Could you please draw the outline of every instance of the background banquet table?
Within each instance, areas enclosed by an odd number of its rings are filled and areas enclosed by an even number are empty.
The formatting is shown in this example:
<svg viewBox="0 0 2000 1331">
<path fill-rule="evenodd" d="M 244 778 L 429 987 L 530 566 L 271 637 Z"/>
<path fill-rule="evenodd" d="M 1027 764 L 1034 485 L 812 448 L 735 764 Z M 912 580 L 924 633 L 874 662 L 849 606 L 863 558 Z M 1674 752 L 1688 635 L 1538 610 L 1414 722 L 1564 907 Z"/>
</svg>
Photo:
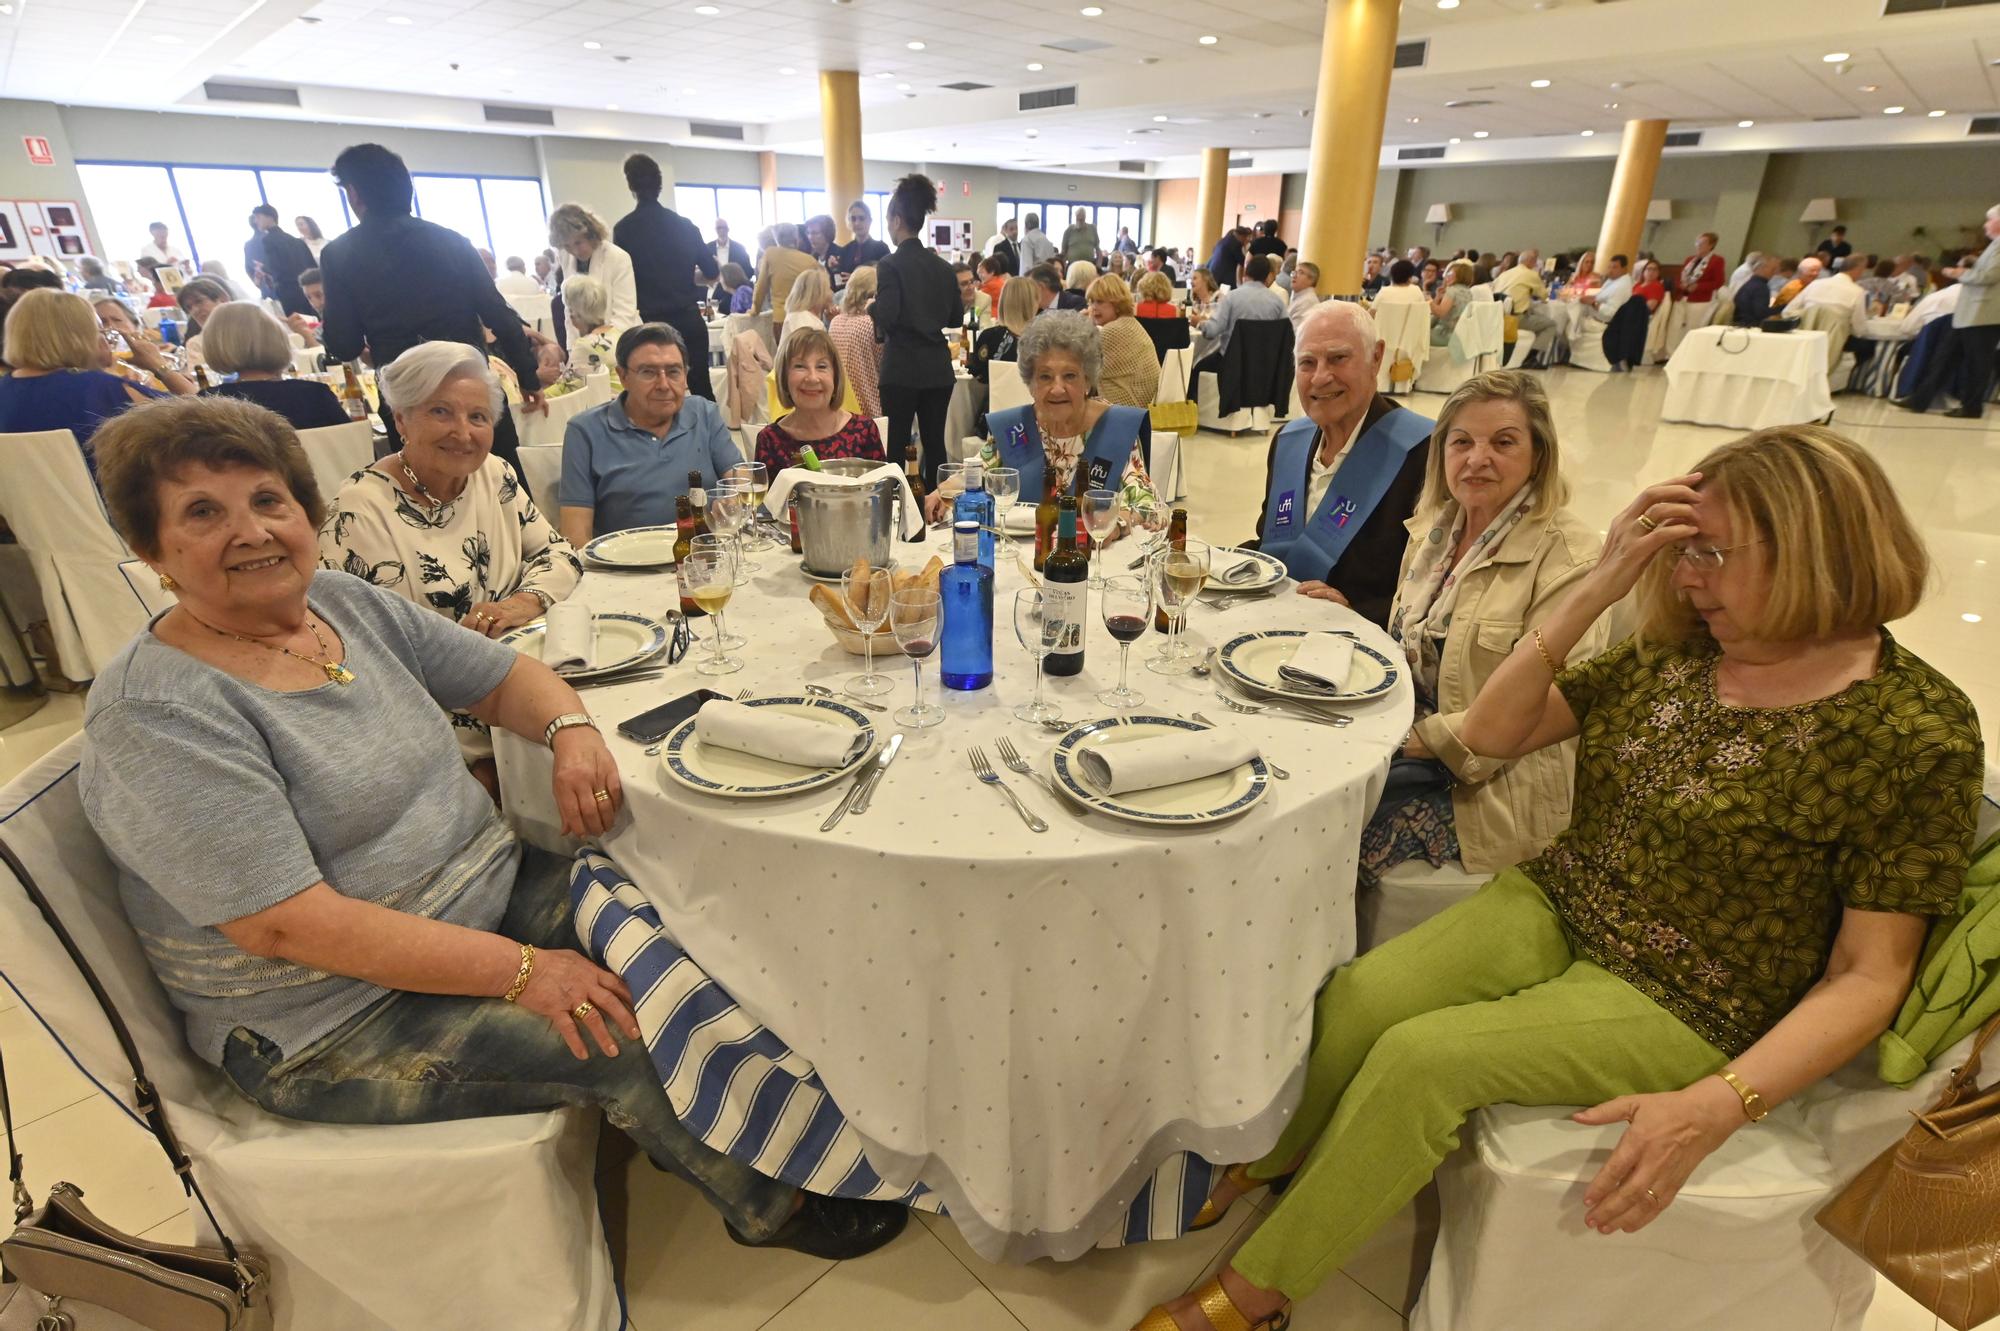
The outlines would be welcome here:
<svg viewBox="0 0 2000 1331">
<path fill-rule="evenodd" d="M 1070 812 L 1028 778 L 1001 773 L 1051 827 L 1037 836 L 973 776 L 964 750 L 1006 736 L 1043 770 L 1054 739 L 1008 715 L 1033 689 L 1033 665 L 1012 638 L 1011 597 L 1023 581 L 1003 552 L 996 596 L 996 683 L 981 692 L 944 694 L 945 724 L 907 735 L 868 812 L 818 832 L 845 784 L 777 801 L 726 801 L 675 785 L 614 723 L 704 684 L 765 695 L 839 683 L 861 665 L 837 647 L 809 602 L 795 556 L 770 550 L 727 612 L 748 668 L 715 682 L 693 671 L 703 644 L 663 678 L 585 691 L 620 767 L 628 808 L 602 846 L 657 908 L 666 932 L 748 1012 L 811 1063 L 864 1144 L 869 1164 L 898 1188 L 922 1182 L 938 1195 L 973 1247 L 991 1259 L 1073 1258 L 1105 1237 L 1158 1166 L 1182 1150 L 1222 1162 L 1253 1158 L 1272 1146 L 1298 1093 L 1320 982 L 1355 950 L 1354 870 L 1359 834 L 1411 719 L 1408 675 L 1343 729 L 1226 711 L 1206 681 L 1155 675 L 1140 664 L 1159 640 L 1150 635 L 1134 647 L 1133 685 L 1148 695 L 1140 713 L 1203 714 L 1251 733 L 1292 776 L 1241 818 L 1213 826 L 1157 830 Z M 1398 660 L 1386 635 L 1343 608 L 1297 597 L 1290 589 L 1222 611 L 1196 605 L 1190 627 L 1212 644 L 1253 628 L 1339 627 Z M 508 814 L 532 842 L 558 846 L 546 750 L 503 733 L 496 744 Z M 590 572 L 575 594 L 596 610 L 659 614 L 676 602 L 672 575 Z M 1091 695 L 1115 682 L 1117 645 L 1093 622 L 1085 674 L 1045 685 L 1072 721 L 1107 715 Z M 887 659 L 899 688 L 879 700 L 893 708 L 910 702 L 908 662 Z M 1118 544 L 1106 558 L 1122 572 L 1134 547 Z M 939 695 L 935 660 L 924 665 L 929 696 Z M 939 546 L 900 546 L 919 562 Z M 901 727 L 871 712 L 883 736 Z"/>
<path fill-rule="evenodd" d="M 1746 429 L 1823 420 L 1833 411 L 1827 365 L 1827 333 L 1805 330 L 1770 334 L 1757 329 L 1712 326 L 1690 330 L 1665 367 L 1668 386 L 1662 410 L 1663 420 Z"/>
</svg>

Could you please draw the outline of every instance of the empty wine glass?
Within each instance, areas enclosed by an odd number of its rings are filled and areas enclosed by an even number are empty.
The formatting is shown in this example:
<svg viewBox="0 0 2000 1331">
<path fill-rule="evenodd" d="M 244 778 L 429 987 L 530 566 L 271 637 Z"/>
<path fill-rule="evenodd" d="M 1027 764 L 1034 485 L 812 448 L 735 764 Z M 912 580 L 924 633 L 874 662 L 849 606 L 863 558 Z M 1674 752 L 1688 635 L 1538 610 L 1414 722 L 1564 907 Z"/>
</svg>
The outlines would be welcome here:
<svg viewBox="0 0 2000 1331">
<path fill-rule="evenodd" d="M 708 553 L 723 559 L 730 572 L 732 586 L 739 585 L 738 552 L 728 536 L 717 533 L 705 533 L 693 538 L 690 549 L 695 553 Z M 747 639 L 723 629 L 721 633 L 721 645 L 726 650 L 738 650 L 747 645 Z"/>
<path fill-rule="evenodd" d="M 706 551 L 699 554 L 692 553 L 677 565 L 677 574 L 686 593 L 715 622 L 711 656 L 697 663 L 697 672 L 706 675 L 722 675 L 741 670 L 744 663 L 739 659 L 725 655 L 722 640 L 725 629 L 723 614 L 733 592 L 733 581 L 728 561 L 716 552 Z"/>
<path fill-rule="evenodd" d="M 893 593 L 890 603 L 889 624 L 899 647 L 912 662 L 915 687 L 915 699 L 912 706 L 898 710 L 893 717 L 900 724 L 918 729 L 938 725 L 944 719 L 944 708 L 924 702 L 921 663 L 934 653 L 939 634 L 941 598 L 937 591 L 919 587 L 910 587 Z"/>
<path fill-rule="evenodd" d="M 1042 701 L 1043 666 L 1046 657 L 1062 640 L 1064 624 L 1045 615 L 1046 601 L 1040 589 L 1028 588 L 1015 592 L 1013 620 L 1017 639 L 1035 661 L 1035 691 L 1031 702 L 1016 706 L 1011 712 L 1016 718 L 1034 724 L 1058 719 L 1061 714 L 1060 706 Z"/>
<path fill-rule="evenodd" d="M 994 499 L 997 525 L 1005 531 L 1007 513 L 1019 501 L 1021 490 L 1021 478 L 1019 469 L 1008 467 L 986 468 L 985 477 L 986 487 Z"/>
<path fill-rule="evenodd" d="M 845 692 L 862 697 L 876 696 L 893 689 L 893 679 L 874 671 L 872 661 L 873 637 L 888 615 L 893 587 L 891 566 L 868 568 L 860 578 L 851 569 L 841 574 L 842 595 L 856 624 L 864 636 L 865 672 L 849 678 L 844 685 Z"/>
<path fill-rule="evenodd" d="M 1137 575 L 1119 575 L 1106 578 L 1100 592 L 1100 603 L 1104 626 L 1121 646 L 1121 661 L 1118 687 L 1096 694 L 1099 701 L 1112 708 L 1131 708 L 1139 706 L 1144 700 L 1143 695 L 1128 687 L 1130 646 L 1147 630 L 1152 611 L 1150 579 Z"/>
<path fill-rule="evenodd" d="M 1119 492 L 1107 489 L 1092 489 L 1084 492 L 1079 501 L 1079 508 L 1091 541 L 1091 570 L 1087 585 L 1091 589 L 1101 588 L 1104 584 L 1101 550 L 1105 539 L 1115 528 L 1119 514 Z"/>
<path fill-rule="evenodd" d="M 769 473 L 767 465 L 761 462 L 751 461 L 732 466 L 722 479 L 727 483 L 743 484 L 748 492 L 748 517 L 745 524 L 747 536 L 746 548 L 752 551 L 771 550 L 773 543 L 763 534 L 759 522 L 769 485 Z"/>
<path fill-rule="evenodd" d="M 1148 670 L 1167 675 L 1186 675 L 1192 670 L 1192 652 L 1182 644 L 1187 610 L 1206 583 L 1210 564 L 1210 549 L 1206 543 L 1188 539 L 1184 549 L 1162 549 L 1152 557 L 1151 564 L 1154 591 L 1170 619 L 1170 637 L 1164 649 L 1147 662 Z"/>
<path fill-rule="evenodd" d="M 943 502 L 944 512 L 941 524 L 944 532 L 944 544 L 946 551 L 950 551 L 952 540 L 952 513 L 956 497 L 964 488 L 962 476 L 969 463 L 960 461 L 940 463 L 931 493 Z"/>
<path fill-rule="evenodd" d="M 708 512 L 711 524 L 730 538 L 737 552 L 735 572 L 738 586 L 747 585 L 750 573 L 760 571 L 760 565 L 745 556 L 742 532 L 751 521 L 750 492 L 746 484 L 735 481 L 719 481 L 708 493 Z"/>
</svg>

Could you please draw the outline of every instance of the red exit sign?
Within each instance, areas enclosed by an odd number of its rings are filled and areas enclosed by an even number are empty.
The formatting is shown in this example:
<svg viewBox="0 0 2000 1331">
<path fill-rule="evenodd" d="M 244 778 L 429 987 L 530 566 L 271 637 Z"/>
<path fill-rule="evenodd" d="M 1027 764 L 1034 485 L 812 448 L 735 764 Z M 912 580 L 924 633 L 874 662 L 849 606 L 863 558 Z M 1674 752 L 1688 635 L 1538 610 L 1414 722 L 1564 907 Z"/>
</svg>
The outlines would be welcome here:
<svg viewBox="0 0 2000 1331">
<path fill-rule="evenodd" d="M 23 136 L 23 144 L 30 162 L 36 165 L 54 165 L 54 158 L 50 142 L 45 136 Z"/>
</svg>

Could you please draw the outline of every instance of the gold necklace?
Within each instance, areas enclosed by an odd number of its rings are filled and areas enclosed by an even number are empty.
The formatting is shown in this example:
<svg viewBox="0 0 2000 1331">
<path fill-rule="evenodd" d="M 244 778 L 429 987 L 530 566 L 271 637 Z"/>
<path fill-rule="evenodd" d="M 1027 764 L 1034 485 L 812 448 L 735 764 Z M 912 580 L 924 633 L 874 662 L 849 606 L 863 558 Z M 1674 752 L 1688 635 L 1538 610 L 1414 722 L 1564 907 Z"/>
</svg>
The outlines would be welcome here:
<svg viewBox="0 0 2000 1331">
<path fill-rule="evenodd" d="M 437 517 L 442 511 L 447 501 L 436 498 L 428 488 L 419 478 L 407 461 L 406 454 L 399 452 L 397 456 L 400 468 L 419 496 L 431 506 L 433 519 Z"/>
<path fill-rule="evenodd" d="M 280 647 L 231 631 L 221 629 L 209 624 L 187 611 L 183 604 L 182 610 L 198 624 L 219 635 L 247 643 L 306 662 L 321 670 L 330 682 L 343 686 L 353 683 L 357 676 L 343 664 L 330 660 L 331 654 L 309 611 L 306 626 L 314 638 L 323 659 L 318 659 L 285 647 Z"/>
</svg>

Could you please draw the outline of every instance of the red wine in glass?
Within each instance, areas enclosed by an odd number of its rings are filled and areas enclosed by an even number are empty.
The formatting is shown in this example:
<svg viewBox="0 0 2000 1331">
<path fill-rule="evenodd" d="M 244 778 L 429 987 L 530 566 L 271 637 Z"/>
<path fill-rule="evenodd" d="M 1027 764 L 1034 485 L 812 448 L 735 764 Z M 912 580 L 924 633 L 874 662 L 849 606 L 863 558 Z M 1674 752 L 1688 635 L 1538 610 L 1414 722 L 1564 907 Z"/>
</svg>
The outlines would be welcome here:
<svg viewBox="0 0 2000 1331">
<path fill-rule="evenodd" d="M 934 640 L 922 638 L 908 641 L 901 641 L 899 644 L 904 654 L 911 659 L 920 660 L 927 659 L 933 652 L 935 645 Z"/>
<path fill-rule="evenodd" d="M 1143 635 L 1147 627 L 1146 620 L 1140 615 L 1110 615 L 1104 619 L 1105 626 L 1115 640 L 1122 644 L 1129 644 Z"/>
</svg>

